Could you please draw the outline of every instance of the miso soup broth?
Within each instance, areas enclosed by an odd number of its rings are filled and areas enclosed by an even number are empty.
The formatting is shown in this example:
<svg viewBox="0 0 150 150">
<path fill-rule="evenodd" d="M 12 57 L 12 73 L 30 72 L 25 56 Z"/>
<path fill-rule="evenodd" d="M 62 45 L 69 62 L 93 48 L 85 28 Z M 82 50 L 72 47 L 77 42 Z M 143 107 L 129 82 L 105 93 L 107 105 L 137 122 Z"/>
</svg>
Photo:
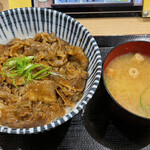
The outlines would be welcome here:
<svg viewBox="0 0 150 150">
<path fill-rule="evenodd" d="M 136 114 L 141 116 L 150 118 L 150 57 L 137 53 L 136 54 L 130 53 L 128 53 L 120 56 L 111 61 L 106 67 L 106 68 L 104 72 L 104 80 L 107 87 L 109 91 L 116 101 L 121 105 L 130 111 Z"/>
</svg>

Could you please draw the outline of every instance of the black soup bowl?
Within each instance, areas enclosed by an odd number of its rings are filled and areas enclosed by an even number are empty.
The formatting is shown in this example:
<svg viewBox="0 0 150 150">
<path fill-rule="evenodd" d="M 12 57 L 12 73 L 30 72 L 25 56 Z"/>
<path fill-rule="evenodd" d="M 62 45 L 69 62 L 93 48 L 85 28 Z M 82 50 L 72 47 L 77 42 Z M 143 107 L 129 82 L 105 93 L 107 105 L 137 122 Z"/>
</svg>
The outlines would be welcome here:
<svg viewBox="0 0 150 150">
<path fill-rule="evenodd" d="M 104 61 L 103 66 L 103 70 L 102 77 L 103 83 L 107 97 L 108 106 L 111 112 L 117 116 L 121 119 L 127 122 L 132 125 L 140 127 L 150 127 L 150 118 L 140 116 L 128 110 L 117 102 L 113 96 L 111 94 L 108 89 L 104 80 L 104 72 L 107 66 L 112 60 L 121 55 L 129 53 L 139 53 L 150 56 L 150 44 L 149 42 L 141 41 L 135 41 L 133 42 L 129 42 L 121 45 L 111 50 L 111 52 L 109 53 Z"/>
</svg>

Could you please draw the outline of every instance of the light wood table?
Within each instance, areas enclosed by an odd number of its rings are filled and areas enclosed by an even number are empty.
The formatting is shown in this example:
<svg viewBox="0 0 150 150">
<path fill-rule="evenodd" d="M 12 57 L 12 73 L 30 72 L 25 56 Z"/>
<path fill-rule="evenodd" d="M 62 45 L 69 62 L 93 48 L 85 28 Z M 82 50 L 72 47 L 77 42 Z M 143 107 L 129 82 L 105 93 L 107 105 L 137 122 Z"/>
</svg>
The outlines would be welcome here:
<svg viewBox="0 0 150 150">
<path fill-rule="evenodd" d="M 114 17 L 112 18 L 80 18 L 76 19 L 87 28 L 93 36 L 104 35 L 120 35 L 139 34 L 150 34 L 150 18 L 134 17 Z M 0 7 L 3 10 L 7 10 L 8 8 L 8 1 L 9 1 L 9 8 L 24 7 L 31 7 L 31 0 L 4 0 L 0 0 L 0 1 L 6 8 L 3 9 Z M 48 6 L 51 0 L 48 0 L 48 4 L 47 2 Z M 6 4 L 7 1 L 7 6 Z"/>
<path fill-rule="evenodd" d="M 75 20 L 77 20 L 88 29 L 90 33 L 94 36 L 96 36 L 103 35 L 101 36 L 110 35 L 124 35 L 141 34 L 150 34 L 150 18 L 134 17 L 119 17 L 115 18 L 79 18 Z"/>
</svg>

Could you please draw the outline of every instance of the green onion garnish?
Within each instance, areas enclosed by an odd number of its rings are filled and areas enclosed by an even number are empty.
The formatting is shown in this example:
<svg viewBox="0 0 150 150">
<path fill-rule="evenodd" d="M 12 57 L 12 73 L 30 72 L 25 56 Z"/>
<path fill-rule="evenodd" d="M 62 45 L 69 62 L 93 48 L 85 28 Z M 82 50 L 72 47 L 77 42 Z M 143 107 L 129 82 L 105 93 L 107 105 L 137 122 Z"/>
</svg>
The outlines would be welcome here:
<svg viewBox="0 0 150 150">
<path fill-rule="evenodd" d="M 30 81 L 34 79 L 40 79 L 50 75 L 57 75 L 63 77 L 65 77 L 64 76 L 54 72 L 52 72 L 52 67 L 46 67 L 45 65 L 41 64 L 34 63 L 35 56 L 22 56 L 20 57 L 14 57 L 9 59 L 5 62 L 1 71 L 0 74 L 5 75 L 9 77 L 12 77 L 13 83 L 13 84 L 16 88 L 17 86 L 15 82 L 15 77 L 19 77 L 23 76 L 23 83 L 24 85 L 28 83 Z M 37 68 L 39 67 L 44 68 L 39 71 L 37 72 L 34 70 Z"/>
<path fill-rule="evenodd" d="M 143 111 L 143 113 L 144 111 L 147 116 L 147 110 L 149 110 L 150 108 L 150 104 L 147 104 L 145 107 L 143 104 L 143 99 L 142 98 L 145 93 L 150 87 L 149 85 L 147 88 L 145 88 L 140 97 L 140 106 Z"/>
<path fill-rule="evenodd" d="M 108 86 L 108 80 L 107 78 L 105 82 L 106 86 L 107 88 Z"/>
</svg>

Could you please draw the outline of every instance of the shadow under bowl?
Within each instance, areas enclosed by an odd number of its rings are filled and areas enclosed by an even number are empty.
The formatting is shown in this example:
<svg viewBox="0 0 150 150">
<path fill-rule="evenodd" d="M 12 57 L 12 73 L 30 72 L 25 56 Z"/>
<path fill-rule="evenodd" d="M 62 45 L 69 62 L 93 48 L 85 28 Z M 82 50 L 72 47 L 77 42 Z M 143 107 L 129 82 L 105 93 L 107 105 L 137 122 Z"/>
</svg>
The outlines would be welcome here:
<svg viewBox="0 0 150 150">
<path fill-rule="evenodd" d="M 136 114 L 128 110 L 117 102 L 113 96 L 112 96 L 107 87 L 104 81 L 104 72 L 107 66 L 112 60 L 121 55 L 129 53 L 140 53 L 145 55 L 150 56 L 150 44 L 149 42 L 139 41 L 133 41 L 135 42 L 130 42 L 120 45 L 112 50 L 107 56 L 103 64 L 103 69 L 102 78 L 105 90 L 107 97 L 108 106 L 112 113 L 119 117 L 119 118 L 124 120 L 130 124 L 135 126 L 146 127 L 150 127 L 150 118 L 143 117 Z"/>
</svg>

